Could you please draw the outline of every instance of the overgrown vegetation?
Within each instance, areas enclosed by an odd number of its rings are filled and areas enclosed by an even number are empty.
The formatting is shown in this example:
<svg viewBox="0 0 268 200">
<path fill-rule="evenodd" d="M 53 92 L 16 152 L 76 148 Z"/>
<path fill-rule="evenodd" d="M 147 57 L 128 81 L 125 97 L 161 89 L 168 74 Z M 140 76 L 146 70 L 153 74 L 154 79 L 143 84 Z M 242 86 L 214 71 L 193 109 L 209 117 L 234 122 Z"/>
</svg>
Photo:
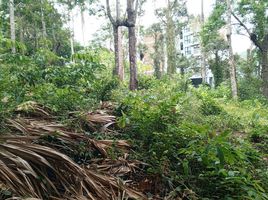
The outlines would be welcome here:
<svg viewBox="0 0 268 200">
<path fill-rule="evenodd" d="M 30 60 L 24 61 L 26 66 L 17 67 L 11 64 L 2 68 L 1 89 L 1 111 L 2 125 L 1 132 L 6 133 L 10 128 L 7 124 L 7 118 L 15 118 L 17 111 L 27 110 L 30 116 L 32 106 L 20 104 L 29 101 L 35 101 L 43 105 L 59 119 L 66 121 L 74 120 L 69 112 L 88 110 L 98 107 L 99 101 L 113 101 L 115 106 L 113 113 L 117 115 L 117 125 L 115 131 L 121 133 L 112 136 L 113 139 L 123 139 L 131 141 L 134 152 L 130 154 L 131 159 L 141 160 L 147 164 L 142 173 L 150 185 L 146 188 L 139 188 L 146 194 L 167 196 L 171 199 L 183 196 L 192 199 L 204 198 L 211 199 L 267 199 L 267 184 L 268 179 L 267 164 L 267 114 L 268 110 L 266 104 L 257 100 L 250 100 L 239 102 L 233 102 L 229 98 L 229 90 L 220 88 L 216 90 L 203 87 L 197 89 L 192 87 L 187 78 L 179 77 L 168 78 L 164 77 L 160 80 L 143 77 L 144 83 L 140 85 L 140 90 L 131 92 L 124 86 L 109 80 L 106 74 L 107 67 L 100 62 L 98 56 L 87 53 L 90 60 L 82 64 L 78 63 L 64 67 L 52 67 L 42 68 L 38 67 Z M 69 151 L 62 151 L 78 162 L 87 163 L 99 154 L 89 153 L 82 139 L 77 152 L 74 154 Z M 41 144 L 52 144 L 63 145 L 56 135 L 47 136 L 43 129 L 45 138 L 40 139 Z M 74 123 L 80 122 L 80 126 L 74 126 L 78 129 L 89 133 L 98 130 L 84 125 L 85 118 L 81 116 Z M 113 158 L 121 154 L 114 151 L 104 155 Z M 17 121 L 16 126 L 19 122 L 23 128 L 28 123 Z M 91 135 L 95 137 L 100 137 L 101 133 Z M 109 134 L 101 138 L 111 138 Z M 132 177 L 137 180 L 141 177 Z"/>
<path fill-rule="evenodd" d="M 191 72 L 197 61 L 176 54 L 175 37 L 179 35 L 186 22 L 176 24 L 183 17 L 188 17 L 186 5 L 183 1 L 169 1 L 166 8 L 158 10 L 159 18 L 166 18 L 167 27 L 160 23 L 153 26 L 149 32 L 154 35 L 154 51 L 153 57 L 154 67 L 139 62 L 138 78 L 136 72 L 136 56 L 130 56 L 132 61 L 130 70 L 117 66 L 121 71 L 114 71 L 116 64 L 111 50 L 94 44 L 87 48 L 75 43 L 71 31 L 65 28 L 62 16 L 51 1 L 41 0 L 37 2 L 29 1 L 20 2 L 3 0 L 0 4 L 1 33 L 0 38 L 0 199 L 59 199 L 78 200 L 82 199 L 107 200 L 150 199 L 154 200 L 201 199 L 233 199 L 264 200 L 268 199 L 268 107 L 265 77 L 261 76 L 260 55 L 265 59 L 265 48 L 249 51 L 246 59 L 236 55 L 234 60 L 238 79 L 238 99 L 232 99 L 227 52 L 228 45 L 220 36 L 218 31 L 226 22 L 225 4 L 222 0 L 216 4 L 214 11 L 201 32 L 204 53 L 209 54 L 208 64 L 215 78 L 213 87 L 206 84 L 192 85 Z M 247 0 L 243 0 L 234 12 L 241 17 L 250 16 L 259 22 L 260 28 L 255 31 L 262 39 L 265 35 L 264 28 L 265 20 L 260 20 L 265 10 L 265 2 L 252 4 Z M 91 1 L 87 4 L 83 1 L 66 1 L 58 0 L 58 4 L 67 7 L 69 21 L 71 11 L 78 6 L 82 11 L 96 1 Z M 135 54 L 135 30 L 129 21 L 124 21 L 130 28 L 133 49 L 130 53 Z M 164 43 L 168 46 L 167 57 L 170 66 L 165 75 L 165 66 Z M 17 12 L 16 21 L 17 28 L 12 26 L 12 11 L 14 4 Z M 148 50 L 140 44 L 140 58 Z M 258 14 L 252 16 L 248 9 L 250 4 Z M 128 87 L 128 76 L 132 77 L 133 87 Z M 134 12 L 133 4 L 128 2 L 128 11 Z M 155 75 L 143 75 L 155 68 Z M 141 15 L 142 9 L 138 6 L 135 12 Z M 260 38 L 255 38 L 255 46 Z M 95 9 L 89 9 L 93 14 Z M 180 75 L 175 72 L 180 69 Z"/>
</svg>

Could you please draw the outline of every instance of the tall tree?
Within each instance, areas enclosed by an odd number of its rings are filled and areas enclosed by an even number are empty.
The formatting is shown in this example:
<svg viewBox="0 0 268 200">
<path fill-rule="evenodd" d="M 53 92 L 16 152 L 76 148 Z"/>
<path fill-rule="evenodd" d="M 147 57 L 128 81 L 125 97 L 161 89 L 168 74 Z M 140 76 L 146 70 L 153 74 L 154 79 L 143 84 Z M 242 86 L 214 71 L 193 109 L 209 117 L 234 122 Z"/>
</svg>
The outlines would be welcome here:
<svg viewBox="0 0 268 200">
<path fill-rule="evenodd" d="M 109 0 L 106 0 L 107 16 L 108 14 L 109 19 L 112 24 L 113 28 L 114 45 L 115 61 L 115 66 L 114 75 L 118 76 L 120 80 L 123 80 L 124 78 L 124 64 L 123 55 L 122 36 L 122 23 L 120 13 L 120 0 L 116 0 L 116 19 L 113 18 L 111 12 Z"/>
<path fill-rule="evenodd" d="M 147 34 L 148 36 L 152 36 L 154 41 L 153 47 L 154 52 L 151 55 L 151 56 L 153 60 L 154 69 L 154 73 L 155 77 L 159 79 L 162 76 L 164 68 L 164 63 L 163 59 L 164 55 L 164 37 L 163 30 L 160 23 L 155 23 L 148 28 Z"/>
<path fill-rule="evenodd" d="M 111 12 L 109 0 L 106 0 L 107 12 L 107 13 L 112 24 L 116 24 L 116 26 L 121 27 L 119 26 L 124 26 L 128 28 L 128 32 L 129 50 L 129 55 L 130 75 L 130 79 L 129 86 L 130 90 L 135 90 L 138 88 L 137 69 L 137 60 L 136 55 L 137 51 L 137 47 L 136 42 L 137 44 L 135 25 L 136 27 L 136 22 L 138 11 L 138 7 L 142 5 L 140 1 L 138 0 L 127 0 L 127 6 L 126 13 L 127 11 L 127 16 L 126 18 L 121 20 L 121 19 L 115 21 L 111 15 Z"/>
<path fill-rule="evenodd" d="M 202 82 L 205 83 L 206 83 L 207 70 L 206 69 L 206 57 L 204 48 L 202 44 L 201 45 L 201 70 Z M 205 1 L 201 0 L 201 25 L 203 28 L 204 24 L 204 2 Z"/>
<path fill-rule="evenodd" d="M 187 13 L 186 2 L 185 0 L 167 0 L 166 3 L 166 7 L 161 9 L 157 9 L 156 12 L 157 17 L 161 20 L 163 27 L 165 27 L 166 32 L 166 36 L 165 41 L 166 41 L 167 63 L 167 72 L 168 74 L 172 74 L 176 73 L 177 63 L 176 65 L 177 56 L 176 43 L 176 39 L 177 35 L 181 32 L 181 29 L 187 20 L 184 19 L 188 17 Z"/>
<path fill-rule="evenodd" d="M 10 24 L 10 37 L 13 44 L 12 45 L 12 53 L 15 54 L 16 52 L 16 48 L 15 43 L 16 39 L 16 35 L 15 20 L 14 10 L 15 8 L 14 4 L 14 0 L 9 0 L 9 8 Z"/>
<path fill-rule="evenodd" d="M 210 45 L 206 46 L 207 47 L 206 52 L 208 52 L 211 56 L 208 60 L 209 67 L 211 70 L 214 76 L 214 81 L 215 87 L 218 87 L 224 80 L 225 79 L 229 78 L 229 69 L 227 68 L 228 64 L 228 62 L 226 58 L 228 54 L 228 46 L 225 40 L 224 40 L 218 36 L 219 37 L 215 37 L 211 42 Z"/>
<path fill-rule="evenodd" d="M 137 50 L 136 43 L 137 43 L 135 27 L 137 15 L 138 8 L 138 4 L 139 0 L 136 0 L 136 4 L 134 4 L 135 2 L 135 0 L 127 0 L 127 15 L 128 25 L 127 23 L 129 38 L 129 55 L 130 75 L 130 82 L 129 86 L 130 90 L 135 90 L 138 88 L 137 71 L 137 57 L 136 59 Z"/>
<path fill-rule="evenodd" d="M 231 37 L 232 33 L 231 20 L 231 1 L 229 0 L 225 1 L 221 1 L 217 0 L 214 8 L 212 13 L 204 25 L 201 32 L 202 45 L 204 48 L 204 50 L 210 54 L 212 53 L 214 55 L 214 59 L 210 59 L 209 63 L 215 78 L 215 82 L 216 86 L 221 82 L 221 78 L 223 74 L 222 73 L 227 70 L 221 69 L 221 64 L 225 62 L 219 58 L 219 56 L 221 52 L 223 58 L 226 51 L 228 50 L 229 58 L 229 71 L 232 88 L 232 94 L 234 98 L 237 98 L 237 90 L 236 69 L 234 63 L 234 58 L 232 46 L 232 41 Z M 220 35 L 220 31 L 223 27 L 227 27 L 227 38 L 223 38 L 228 42 L 223 41 L 222 35 Z"/>
<path fill-rule="evenodd" d="M 247 0 L 242 0 L 238 2 L 238 7 L 235 12 L 232 13 L 235 18 L 239 23 L 240 26 L 244 28 L 251 40 L 258 50 L 260 57 L 261 68 L 262 86 L 263 95 L 268 98 L 268 15 L 267 11 L 268 5 L 268 1 L 266 0 L 253 1 Z M 247 23 L 249 23 L 252 28 L 248 28 Z"/>
<path fill-rule="evenodd" d="M 235 99 L 239 98 L 238 97 L 238 91 L 236 73 L 236 69 L 234 57 L 232 45 L 232 20 L 231 22 L 232 15 L 232 11 L 231 0 L 227 0 L 227 28 L 228 26 L 227 35 L 227 40 L 229 51 L 229 56 L 230 74 L 231 87 L 232 93 L 232 97 Z"/>
<path fill-rule="evenodd" d="M 171 0 L 168 0 L 168 6 L 166 12 L 166 19 L 167 23 L 166 30 L 167 35 L 166 33 L 167 47 L 166 45 L 167 50 L 167 54 L 168 60 L 167 58 L 168 63 L 167 72 L 168 74 L 172 74 L 176 73 L 176 51 L 175 28 L 175 23 L 172 17 L 172 10 L 175 3 L 176 2 L 171 2 Z"/>
<path fill-rule="evenodd" d="M 41 16 L 42 30 L 42 34 L 43 38 L 46 38 L 47 36 L 47 32 L 45 19 L 44 12 L 44 7 L 45 5 L 44 0 L 40 0 L 40 4 Z"/>
</svg>

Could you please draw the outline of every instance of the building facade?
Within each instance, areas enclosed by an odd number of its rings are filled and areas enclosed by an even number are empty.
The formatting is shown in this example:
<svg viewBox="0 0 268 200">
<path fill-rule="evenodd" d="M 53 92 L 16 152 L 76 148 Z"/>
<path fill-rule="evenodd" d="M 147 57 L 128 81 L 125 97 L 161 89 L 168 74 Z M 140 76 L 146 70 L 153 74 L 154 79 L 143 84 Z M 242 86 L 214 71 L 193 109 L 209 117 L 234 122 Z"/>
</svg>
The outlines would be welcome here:
<svg viewBox="0 0 268 200">
<path fill-rule="evenodd" d="M 202 75 L 201 71 L 202 61 L 201 40 L 200 35 L 201 25 L 199 17 L 195 18 L 193 18 L 182 30 L 179 36 L 180 45 L 178 51 L 179 49 L 180 54 L 189 60 L 191 64 L 184 70 L 188 73 L 192 73 L 191 79 L 194 85 L 197 86 L 202 83 Z M 211 86 L 215 85 L 214 84 L 214 78 L 212 73 L 207 64 L 205 64 L 205 83 L 209 84 Z"/>
</svg>

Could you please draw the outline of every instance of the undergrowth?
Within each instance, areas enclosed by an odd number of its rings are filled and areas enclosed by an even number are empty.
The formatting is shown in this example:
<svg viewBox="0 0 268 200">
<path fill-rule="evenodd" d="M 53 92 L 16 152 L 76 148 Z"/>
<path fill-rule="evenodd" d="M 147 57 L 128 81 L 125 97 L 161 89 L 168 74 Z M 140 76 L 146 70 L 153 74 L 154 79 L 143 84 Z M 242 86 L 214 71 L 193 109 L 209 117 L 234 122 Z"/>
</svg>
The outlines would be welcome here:
<svg viewBox="0 0 268 200">
<path fill-rule="evenodd" d="M 268 134 L 268 110 L 266 101 L 250 100 L 233 102 L 229 97 L 230 90 L 225 86 L 221 86 L 216 90 L 203 87 L 197 89 L 192 87 L 188 79 L 184 77 L 163 77 L 160 81 L 154 78 L 142 77 L 139 90 L 130 92 L 125 86 L 110 76 L 111 70 L 94 51 L 76 56 L 76 62 L 65 66 L 38 67 L 32 59 L 20 58 L 14 62 L 7 62 L 0 70 L 0 132 L 5 132 L 5 119 L 13 115 L 18 104 L 28 101 L 35 101 L 49 108 L 59 119 L 67 121 L 75 111 L 88 111 L 93 109 L 102 101 L 112 101 L 115 106 L 114 113 L 117 117 L 117 123 L 115 127 L 120 134 L 113 136 L 113 139 L 126 139 L 132 142 L 135 151 L 129 155 L 148 164 L 143 175 L 151 179 L 155 184 L 154 189 L 146 192 L 149 197 L 153 192 L 163 197 L 168 195 L 172 200 L 186 195 L 188 199 L 268 199 L 268 172 L 267 168 Z M 74 158 L 78 162 L 91 155 L 85 152 L 82 143 L 77 150 L 81 157 Z M 90 136 L 105 138 L 101 133 L 89 132 Z M 109 154 L 116 154 L 116 149 Z"/>
</svg>

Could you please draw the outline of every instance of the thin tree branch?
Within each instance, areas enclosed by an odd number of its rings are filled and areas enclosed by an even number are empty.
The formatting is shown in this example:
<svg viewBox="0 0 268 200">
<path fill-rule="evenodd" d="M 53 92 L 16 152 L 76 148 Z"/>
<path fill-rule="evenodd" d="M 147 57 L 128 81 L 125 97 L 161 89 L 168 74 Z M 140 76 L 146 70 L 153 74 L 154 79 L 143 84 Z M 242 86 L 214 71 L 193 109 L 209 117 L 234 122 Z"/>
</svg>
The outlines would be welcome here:
<svg viewBox="0 0 268 200">
<path fill-rule="evenodd" d="M 139 0 L 136 0 L 135 8 L 135 12 L 134 23 L 136 22 L 137 17 L 138 13 L 137 15 L 138 11 Z"/>
<path fill-rule="evenodd" d="M 240 26 L 242 26 L 247 32 L 250 37 L 251 41 L 262 51 L 263 50 L 261 45 L 260 44 L 256 35 L 257 34 L 252 33 L 247 27 L 234 13 L 235 12 L 231 12 L 234 18 L 239 22 Z"/>
<path fill-rule="evenodd" d="M 113 17 L 112 17 L 111 13 L 110 4 L 109 0 L 106 0 L 106 5 L 107 13 L 108 17 L 113 25 L 114 26 L 118 25 L 117 24 Z"/>
<path fill-rule="evenodd" d="M 239 25 L 243 27 L 247 32 L 249 36 L 252 34 L 250 31 L 242 21 L 232 12 L 233 17 L 239 22 Z"/>
</svg>

